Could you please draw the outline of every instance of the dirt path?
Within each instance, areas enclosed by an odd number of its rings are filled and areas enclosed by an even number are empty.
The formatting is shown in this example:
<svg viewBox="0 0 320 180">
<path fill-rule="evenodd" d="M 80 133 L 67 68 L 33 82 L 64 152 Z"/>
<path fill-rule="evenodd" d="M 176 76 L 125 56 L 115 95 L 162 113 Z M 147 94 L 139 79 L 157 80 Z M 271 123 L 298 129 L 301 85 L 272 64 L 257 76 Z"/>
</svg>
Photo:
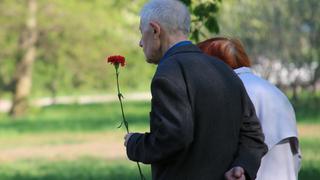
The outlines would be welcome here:
<svg viewBox="0 0 320 180">
<path fill-rule="evenodd" d="M 320 140 L 320 124 L 300 124 L 302 125 L 298 125 L 298 132 L 300 137 L 303 138 L 319 138 Z"/>
<path fill-rule="evenodd" d="M 87 156 L 100 158 L 107 159 L 114 159 L 125 158 L 125 151 L 123 146 L 121 146 L 121 143 L 109 142 L 94 142 L 90 143 L 65 145 L 50 146 L 48 145 L 37 147 L 20 147 L 13 149 L 0 150 L 0 162 L 6 162 L 19 160 L 24 159 L 50 159 L 54 160 L 61 159 L 69 159 L 67 160 L 76 159 L 79 157 Z"/>
<path fill-rule="evenodd" d="M 82 133 L 76 134 L 48 134 L 39 136 L 34 134 L 18 136 L 4 140 L 0 139 L 0 162 L 12 162 L 17 160 L 34 159 L 40 159 L 57 160 L 61 159 L 66 160 L 66 159 L 70 160 L 85 156 L 100 158 L 109 160 L 114 159 L 122 159 L 126 158 L 125 149 L 123 145 L 123 132 L 99 132 L 101 133 L 80 134 Z M 312 124 L 308 125 L 304 124 L 298 126 L 300 138 L 320 138 L 320 125 L 314 125 Z"/>
<path fill-rule="evenodd" d="M 1 144 L 0 151 L 0 162 L 10 162 L 18 160 L 34 159 L 38 159 L 59 160 L 59 159 L 68 160 L 76 159 L 80 157 L 93 157 L 107 159 L 119 159 L 126 158 L 125 149 L 123 145 L 123 133 L 112 133 L 88 134 L 81 137 L 77 137 L 72 141 L 72 134 L 68 135 L 68 136 L 64 134 L 61 138 L 68 138 L 66 139 L 72 143 L 60 143 L 56 144 L 51 142 L 56 142 L 56 139 L 59 138 L 59 134 L 55 135 L 44 135 L 41 137 L 33 137 L 29 136 L 30 139 L 27 138 L 19 139 L 19 137 L 15 137 L 16 140 L 12 140 L 12 142 L 7 142 L 7 145 Z"/>
<path fill-rule="evenodd" d="M 105 94 L 105 95 L 77 96 L 65 96 L 57 97 L 53 99 L 49 97 L 45 97 L 32 100 L 31 104 L 37 107 L 41 107 L 50 105 L 55 104 L 72 104 L 74 103 L 81 104 L 102 103 L 118 101 L 118 97 L 114 94 Z M 136 93 L 131 93 L 125 94 L 125 97 L 126 101 L 148 101 L 152 98 L 150 92 L 138 92 Z M 8 112 L 10 109 L 12 103 L 8 100 L 4 100 L 0 99 L 0 112 Z"/>
</svg>

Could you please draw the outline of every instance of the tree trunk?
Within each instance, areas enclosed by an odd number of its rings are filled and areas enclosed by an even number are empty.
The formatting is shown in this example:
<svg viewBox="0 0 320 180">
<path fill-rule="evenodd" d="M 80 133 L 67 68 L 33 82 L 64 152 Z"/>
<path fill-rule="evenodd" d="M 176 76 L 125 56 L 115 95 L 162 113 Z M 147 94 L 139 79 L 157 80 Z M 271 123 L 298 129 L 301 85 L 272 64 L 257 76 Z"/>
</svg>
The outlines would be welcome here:
<svg viewBox="0 0 320 180">
<path fill-rule="evenodd" d="M 317 93 L 317 89 L 318 91 L 317 86 L 319 82 L 320 76 L 320 64 L 318 64 L 317 69 L 316 67 L 314 77 L 312 83 L 313 91 L 313 95 L 316 95 Z"/>
<path fill-rule="evenodd" d="M 13 99 L 13 103 L 12 107 L 9 114 L 15 117 L 20 116 L 24 114 L 27 108 L 28 104 L 28 97 L 30 93 L 32 84 L 32 68 L 36 55 L 36 43 L 38 39 L 37 24 L 36 16 L 37 8 L 37 0 L 27 0 L 28 8 L 28 16 L 26 20 L 26 27 L 25 32 L 22 33 L 21 38 L 20 44 L 19 44 L 21 56 L 18 60 L 15 71 L 14 78 Z"/>
<path fill-rule="evenodd" d="M 298 92 L 299 84 L 298 86 L 297 82 L 293 82 L 292 87 L 292 98 L 294 102 L 297 102 L 298 100 Z"/>
<path fill-rule="evenodd" d="M 51 95 L 51 101 L 52 105 L 55 105 L 56 104 L 57 90 L 57 82 L 58 84 L 57 80 L 53 79 L 52 78 L 51 82 L 48 83 L 47 86 L 46 86 L 49 91 Z"/>
</svg>

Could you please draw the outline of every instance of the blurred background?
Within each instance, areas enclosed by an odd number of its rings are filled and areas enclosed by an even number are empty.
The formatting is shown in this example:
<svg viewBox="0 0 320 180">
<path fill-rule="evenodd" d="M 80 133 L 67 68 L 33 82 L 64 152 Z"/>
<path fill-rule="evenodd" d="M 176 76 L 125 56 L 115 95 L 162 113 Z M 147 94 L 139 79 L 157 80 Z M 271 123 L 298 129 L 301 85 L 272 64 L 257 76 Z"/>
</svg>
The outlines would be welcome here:
<svg viewBox="0 0 320 180">
<path fill-rule="evenodd" d="M 121 119 L 121 113 L 116 94 L 115 73 L 113 66 L 105 64 L 105 56 L 118 54 L 126 56 L 127 66 L 121 69 L 120 82 L 124 98 L 124 107 L 131 131 L 148 132 L 150 104 L 149 86 L 156 66 L 146 63 L 142 51 L 138 45 L 140 36 L 138 11 L 147 0 L 0 0 L 0 179 L 28 180 L 35 179 L 129 179 L 139 179 L 136 164 L 127 160 L 123 144 L 124 128 L 117 129 Z M 220 35 L 239 38 L 243 42 L 252 61 L 254 71 L 279 87 L 287 94 L 296 111 L 303 161 L 299 179 L 309 180 L 320 179 L 320 0 L 203 0 L 199 1 L 183 0 L 191 10 L 193 22 L 191 38 L 195 43 L 204 39 Z M 150 180 L 150 166 L 143 165 L 143 172 Z"/>
</svg>

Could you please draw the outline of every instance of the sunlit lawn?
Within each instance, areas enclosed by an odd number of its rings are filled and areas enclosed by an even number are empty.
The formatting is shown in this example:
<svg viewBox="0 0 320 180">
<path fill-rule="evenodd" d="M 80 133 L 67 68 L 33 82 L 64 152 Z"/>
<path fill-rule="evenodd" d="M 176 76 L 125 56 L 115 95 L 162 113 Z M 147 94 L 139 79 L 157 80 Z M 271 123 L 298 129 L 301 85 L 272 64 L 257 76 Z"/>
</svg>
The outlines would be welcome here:
<svg viewBox="0 0 320 180">
<path fill-rule="evenodd" d="M 28 116 L 20 119 L 13 120 L 1 114 L 0 127 L 0 179 L 28 180 L 39 179 L 55 179 L 59 180 L 70 179 L 86 179 L 129 180 L 139 179 L 136 164 L 131 162 L 126 159 L 123 145 L 123 135 L 125 131 L 117 128 L 121 119 L 118 103 L 112 103 L 108 104 L 80 105 L 61 105 L 53 106 L 41 109 L 33 109 Z M 302 108 L 307 106 L 301 106 L 296 114 L 299 120 L 300 139 L 303 156 L 303 164 L 299 179 L 306 180 L 318 179 L 320 176 L 320 112 L 314 111 L 310 114 L 306 114 L 306 110 Z M 125 109 L 132 131 L 148 131 L 148 125 L 149 103 L 143 102 L 131 102 L 125 104 Z M 150 166 L 143 166 L 143 170 L 148 179 L 150 179 Z M 5 157 L 1 156 L 1 151 L 3 154 L 7 153 L 9 157 Z M 59 152 L 50 152 L 51 150 Z"/>
<path fill-rule="evenodd" d="M 130 180 L 139 179 L 139 175 L 138 173 L 136 164 L 129 162 L 125 160 L 115 160 L 111 161 L 94 158 L 86 157 L 75 160 L 68 161 L 64 160 L 57 161 L 39 160 L 35 159 L 31 160 L 25 160 L 17 161 L 13 163 L 8 163 L 0 166 L 0 179 L 28 180 L 74 180 L 86 180 L 90 179 L 103 180 Z M 150 180 L 150 170 L 148 166 L 141 166 L 145 176 Z"/>
</svg>

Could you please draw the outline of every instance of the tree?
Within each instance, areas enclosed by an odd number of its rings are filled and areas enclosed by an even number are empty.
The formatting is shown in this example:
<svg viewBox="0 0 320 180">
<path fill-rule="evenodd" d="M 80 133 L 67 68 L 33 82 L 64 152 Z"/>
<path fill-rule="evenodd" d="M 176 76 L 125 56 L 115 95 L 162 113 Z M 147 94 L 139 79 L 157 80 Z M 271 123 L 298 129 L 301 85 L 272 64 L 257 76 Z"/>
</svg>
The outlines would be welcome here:
<svg viewBox="0 0 320 180">
<path fill-rule="evenodd" d="M 310 0 L 306 1 L 300 0 L 296 0 L 292 3 L 288 3 L 288 9 L 291 15 L 290 21 L 294 28 L 295 26 L 295 33 L 299 34 L 295 36 L 299 37 L 299 39 L 301 46 L 298 52 L 302 54 L 301 58 L 306 59 L 309 64 L 317 63 L 316 67 L 314 70 L 314 75 L 311 84 L 312 84 L 314 93 L 316 93 L 316 85 L 320 80 L 320 25 L 320 21 L 318 17 L 318 13 L 320 10 L 320 5 L 319 1 L 315 0 Z"/>
<path fill-rule="evenodd" d="M 1 49 L 0 54 L 0 96 L 6 92 L 12 92 L 13 88 L 13 83 L 12 78 L 14 71 L 17 59 L 18 53 L 17 53 L 19 37 L 16 35 L 20 33 L 24 23 L 23 18 L 17 18 L 20 17 L 25 17 L 25 3 L 18 4 L 9 0 L 5 0 L 0 3 L 0 21 L 1 25 L 0 30 L 0 45 Z M 15 22 L 13 23 L 7 23 L 9 22 Z"/>
<path fill-rule="evenodd" d="M 126 83 L 126 87 L 134 89 L 141 86 L 145 82 L 152 76 L 152 69 L 147 65 L 133 60 L 140 59 L 143 61 L 143 54 L 139 51 L 138 46 L 139 32 L 131 29 L 137 29 L 138 25 L 132 27 L 132 21 L 138 18 L 136 14 L 133 16 L 128 14 L 124 10 L 113 7 L 113 2 L 102 0 L 80 2 L 76 0 L 70 1 L 59 0 L 47 2 L 45 1 L 3 0 L 0 4 L 0 20 L 1 24 L 0 33 L 0 44 L 3 48 L 0 52 L 0 95 L 7 92 L 12 93 L 14 105 L 11 111 L 12 115 L 22 114 L 27 106 L 26 100 L 29 95 L 46 95 L 45 90 L 50 91 L 53 97 L 58 93 L 70 94 L 75 92 L 75 89 L 78 93 L 85 92 L 110 91 L 113 84 L 108 77 L 114 74 L 112 69 L 108 69 L 105 65 L 104 57 L 113 53 L 120 53 L 128 58 L 127 75 L 123 79 Z M 28 9 L 27 1 L 32 8 L 31 4 L 35 4 L 39 7 L 36 16 L 34 9 Z M 27 24 L 18 17 L 25 17 L 29 20 Z M 144 75 L 133 79 L 128 77 L 138 76 L 142 71 Z M 32 84 L 32 94 L 30 94 L 30 88 Z M 38 23 L 30 25 L 31 21 Z M 38 82 L 33 84 L 31 80 Z M 34 55 L 37 50 L 37 56 Z"/>
<path fill-rule="evenodd" d="M 135 0 L 133 4 L 129 5 L 128 1 L 114 1 L 98 0 L 93 1 L 63 0 L 47 1 L 27 0 L 3 0 L 0 4 L 0 44 L 3 48 L 0 52 L 0 96 L 3 92 L 7 96 L 12 95 L 13 103 L 11 114 L 17 116 L 26 111 L 28 97 L 50 95 L 54 98 L 57 94 L 92 93 L 111 91 L 114 83 L 107 77 L 113 76 L 113 70 L 104 65 L 104 57 L 115 53 L 126 56 L 128 64 L 121 80 L 125 90 L 144 91 L 149 89 L 148 85 L 155 68 L 143 62 L 144 56 L 138 45 L 140 35 L 138 29 L 139 19 L 137 15 L 145 0 Z M 219 30 L 215 16 L 218 10 L 220 0 L 213 1 L 191 2 L 185 1 L 192 12 L 192 37 L 197 40 L 209 32 L 215 32 Z"/>
<path fill-rule="evenodd" d="M 271 1 L 265 0 L 256 1 L 244 0 L 239 1 L 233 0 L 225 0 L 219 15 L 221 31 L 224 35 L 240 38 L 244 43 L 249 54 L 255 63 L 257 60 L 270 61 L 271 65 L 277 62 L 281 62 L 283 68 L 286 68 L 288 72 L 288 78 L 286 81 L 290 85 L 278 84 L 278 85 L 289 88 L 295 93 L 299 89 L 304 86 L 310 86 L 311 83 L 315 84 L 318 80 L 319 75 L 319 59 L 320 45 L 319 47 L 320 21 L 316 12 L 320 12 L 320 3 L 316 0 L 310 0 L 306 1 L 302 0 L 275 0 Z M 314 78 L 313 82 L 308 81 L 301 79 L 302 75 L 296 76 L 295 79 L 290 80 L 295 72 L 291 69 L 301 70 L 307 67 L 312 71 L 315 71 L 310 73 Z M 313 67 L 318 64 L 316 68 Z"/>
<path fill-rule="evenodd" d="M 37 10 L 37 0 L 28 0 L 27 3 L 28 8 L 27 17 L 25 22 L 26 26 L 20 37 L 19 50 L 17 59 L 18 61 L 15 71 L 13 79 L 13 104 L 10 113 L 13 116 L 18 116 L 24 114 L 27 107 L 27 99 L 30 93 L 31 88 L 32 84 L 32 69 L 34 61 L 36 57 L 36 44 L 38 39 L 37 22 L 36 16 Z"/>
</svg>

